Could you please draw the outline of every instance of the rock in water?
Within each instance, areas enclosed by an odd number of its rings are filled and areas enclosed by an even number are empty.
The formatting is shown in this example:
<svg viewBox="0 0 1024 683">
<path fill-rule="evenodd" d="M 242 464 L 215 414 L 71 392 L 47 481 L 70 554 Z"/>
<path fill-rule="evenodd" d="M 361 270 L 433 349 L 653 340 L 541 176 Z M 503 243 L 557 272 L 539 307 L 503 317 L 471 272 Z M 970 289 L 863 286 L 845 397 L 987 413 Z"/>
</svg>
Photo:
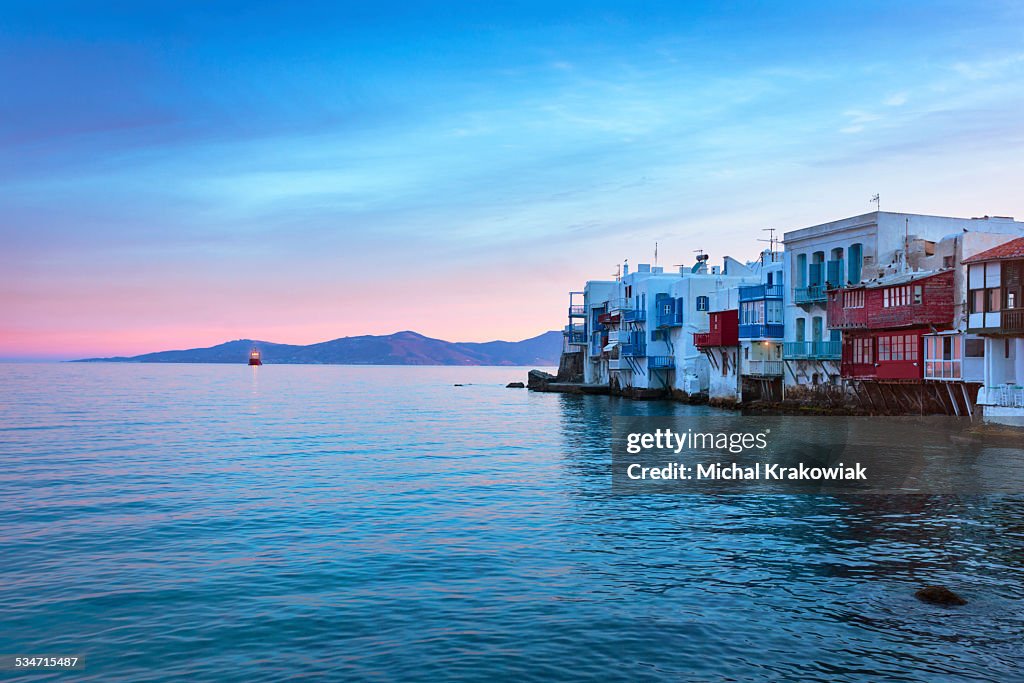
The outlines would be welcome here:
<svg viewBox="0 0 1024 683">
<path fill-rule="evenodd" d="M 525 388 L 525 384 L 521 382 L 512 382 L 508 384 L 507 383 L 506 388 Z"/>
<path fill-rule="evenodd" d="M 549 373 L 534 369 L 529 371 L 527 384 L 529 389 L 544 391 L 547 387 L 548 383 L 556 378 Z"/>
<path fill-rule="evenodd" d="M 967 601 L 948 588 L 943 586 L 929 586 L 916 591 L 915 596 L 920 600 L 927 603 L 946 606 L 961 605 L 967 604 Z"/>
</svg>

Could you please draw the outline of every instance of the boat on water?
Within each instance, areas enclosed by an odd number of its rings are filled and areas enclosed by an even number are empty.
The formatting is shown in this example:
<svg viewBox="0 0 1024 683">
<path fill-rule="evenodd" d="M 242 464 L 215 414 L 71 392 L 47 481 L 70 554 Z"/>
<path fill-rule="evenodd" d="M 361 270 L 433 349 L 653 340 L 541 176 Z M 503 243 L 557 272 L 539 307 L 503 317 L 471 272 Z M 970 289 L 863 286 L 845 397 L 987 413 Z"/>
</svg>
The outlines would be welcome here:
<svg viewBox="0 0 1024 683">
<path fill-rule="evenodd" d="M 248 363 L 248 365 L 253 366 L 258 366 L 262 365 L 261 355 L 259 349 L 253 349 L 250 353 Z"/>
</svg>

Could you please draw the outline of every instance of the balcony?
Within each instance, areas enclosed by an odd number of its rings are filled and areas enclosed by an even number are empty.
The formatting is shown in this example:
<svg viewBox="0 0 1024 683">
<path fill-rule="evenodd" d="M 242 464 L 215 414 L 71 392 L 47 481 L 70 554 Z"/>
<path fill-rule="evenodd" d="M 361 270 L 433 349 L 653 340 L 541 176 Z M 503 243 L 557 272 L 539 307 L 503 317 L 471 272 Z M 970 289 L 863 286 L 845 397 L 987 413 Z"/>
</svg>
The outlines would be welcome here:
<svg viewBox="0 0 1024 683">
<path fill-rule="evenodd" d="M 633 343 L 623 344 L 620 348 L 620 356 L 625 357 L 632 357 L 637 358 L 646 356 L 646 347 L 645 343 L 641 342 L 639 343 Z"/>
<path fill-rule="evenodd" d="M 711 332 L 705 332 L 701 333 L 693 333 L 694 345 L 699 348 L 709 347 L 712 346 L 711 339 Z"/>
<path fill-rule="evenodd" d="M 620 315 L 617 313 L 607 313 L 607 312 L 599 315 L 597 319 L 599 324 L 604 325 L 618 324 L 620 320 Z"/>
<path fill-rule="evenodd" d="M 598 332 L 592 335 L 589 347 L 589 354 L 592 358 L 601 356 L 603 352 L 604 346 L 606 346 L 608 342 L 608 336 Z"/>
<path fill-rule="evenodd" d="M 628 361 L 624 358 L 612 358 L 608 360 L 608 367 L 610 371 L 631 371 L 631 367 Z"/>
<path fill-rule="evenodd" d="M 739 325 L 739 338 L 746 339 L 782 339 L 784 332 L 784 325 L 781 323 L 773 323 L 771 324 L 743 324 Z"/>
<path fill-rule="evenodd" d="M 675 365 L 673 356 L 652 356 L 648 358 L 648 369 L 674 369 Z"/>
<path fill-rule="evenodd" d="M 639 309 L 624 309 L 622 312 L 622 320 L 625 322 L 644 323 L 646 319 L 646 311 Z"/>
<path fill-rule="evenodd" d="M 839 360 L 841 356 L 841 341 L 816 341 L 786 342 L 783 346 L 783 357 L 787 359 L 828 360 Z"/>
<path fill-rule="evenodd" d="M 563 333 L 567 344 L 571 346 L 587 346 L 588 341 L 586 332 L 582 330 L 565 330 Z"/>
<path fill-rule="evenodd" d="M 576 304 L 568 306 L 568 315 L 570 318 L 577 317 L 586 317 L 586 305 L 574 305 Z"/>
<path fill-rule="evenodd" d="M 683 325 L 683 318 L 682 311 L 659 311 L 658 316 L 658 327 L 662 328 L 679 327 Z"/>
<path fill-rule="evenodd" d="M 628 298 L 616 298 L 608 301 L 607 305 L 607 309 L 609 313 L 617 312 L 633 308 Z"/>
<path fill-rule="evenodd" d="M 979 405 L 1024 409 L 1024 387 L 1016 385 L 998 385 L 983 388 L 978 397 L 978 401 Z"/>
<path fill-rule="evenodd" d="M 827 297 L 825 288 L 819 284 L 807 287 L 803 287 L 794 289 L 794 293 L 793 300 L 796 305 L 807 305 L 825 302 Z"/>
<path fill-rule="evenodd" d="M 783 285 L 772 285 L 761 284 L 749 286 L 739 286 L 739 302 L 766 299 L 781 299 L 783 296 Z"/>
<path fill-rule="evenodd" d="M 618 343 L 620 344 L 632 342 L 632 333 L 627 330 L 613 330 L 608 333 L 607 338 L 609 343 Z"/>
<path fill-rule="evenodd" d="M 1024 333 L 1024 308 L 1016 308 L 1012 309 L 1005 309 L 1001 312 L 1000 319 L 1000 323 L 1002 331 L 1013 334 L 1019 334 Z"/>
<path fill-rule="evenodd" d="M 751 360 L 746 362 L 746 371 L 743 373 L 748 376 L 770 378 L 783 376 L 783 361 L 767 360 Z"/>
</svg>

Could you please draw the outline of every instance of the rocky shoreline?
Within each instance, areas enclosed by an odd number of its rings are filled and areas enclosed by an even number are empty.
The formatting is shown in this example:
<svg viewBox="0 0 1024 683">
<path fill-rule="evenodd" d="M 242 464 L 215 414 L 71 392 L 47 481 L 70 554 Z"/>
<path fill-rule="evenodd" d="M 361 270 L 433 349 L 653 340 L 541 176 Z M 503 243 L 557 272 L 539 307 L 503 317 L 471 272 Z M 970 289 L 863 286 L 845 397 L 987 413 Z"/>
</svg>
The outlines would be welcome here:
<svg viewBox="0 0 1024 683">
<path fill-rule="evenodd" d="M 635 400 L 664 400 L 694 405 L 704 405 L 738 412 L 745 415 L 809 415 L 832 416 L 894 416 L 914 414 L 906 411 L 869 409 L 839 401 L 832 395 L 819 398 L 805 392 L 800 398 L 777 401 L 757 400 L 743 403 L 726 399 L 711 399 L 705 394 L 688 394 L 679 390 L 665 389 L 624 389 L 602 384 L 588 384 L 564 378 L 539 370 L 531 370 L 528 374 L 527 389 L 538 392 L 615 396 Z"/>
</svg>

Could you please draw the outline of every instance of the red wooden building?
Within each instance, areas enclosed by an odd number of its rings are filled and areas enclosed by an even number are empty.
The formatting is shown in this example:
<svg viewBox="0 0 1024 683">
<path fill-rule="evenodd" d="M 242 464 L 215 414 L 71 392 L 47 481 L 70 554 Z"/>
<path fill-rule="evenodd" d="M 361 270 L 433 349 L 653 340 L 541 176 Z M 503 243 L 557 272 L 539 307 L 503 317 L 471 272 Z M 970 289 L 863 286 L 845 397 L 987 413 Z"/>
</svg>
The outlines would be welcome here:
<svg viewBox="0 0 1024 683">
<path fill-rule="evenodd" d="M 954 322 L 954 271 L 949 269 L 937 272 L 900 274 L 858 286 L 828 291 L 827 326 L 843 331 L 841 373 L 843 379 L 882 380 L 923 380 L 923 333 L 952 329 Z"/>
<path fill-rule="evenodd" d="M 694 333 L 694 345 L 698 348 L 703 349 L 708 347 L 727 346 L 738 346 L 738 313 L 736 309 L 709 313 L 709 332 Z"/>
</svg>

